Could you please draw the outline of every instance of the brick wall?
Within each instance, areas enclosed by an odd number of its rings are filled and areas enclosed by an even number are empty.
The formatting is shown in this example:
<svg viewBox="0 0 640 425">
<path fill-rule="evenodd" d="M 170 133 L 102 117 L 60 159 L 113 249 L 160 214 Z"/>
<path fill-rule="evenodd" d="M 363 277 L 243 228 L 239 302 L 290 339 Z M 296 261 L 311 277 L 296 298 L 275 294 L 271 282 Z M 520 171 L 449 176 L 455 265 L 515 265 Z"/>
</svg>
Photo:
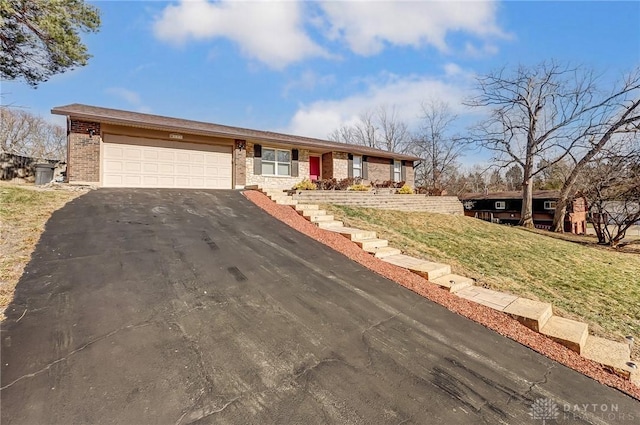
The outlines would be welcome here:
<svg viewBox="0 0 640 425">
<path fill-rule="evenodd" d="M 349 163 L 348 158 L 348 154 L 344 152 L 332 152 L 333 162 L 333 173 L 332 177 L 338 180 L 344 179 L 348 177 L 348 165 Z"/>
<path fill-rule="evenodd" d="M 412 161 L 406 161 L 405 165 L 403 165 L 405 173 L 405 180 L 406 184 L 412 187 L 415 187 L 415 175 Z"/>
<path fill-rule="evenodd" d="M 234 179 L 236 187 L 244 187 L 246 184 L 246 165 L 247 167 L 246 159 L 247 155 L 246 148 L 247 143 L 243 140 L 236 140 L 234 144 Z"/>
<path fill-rule="evenodd" d="M 367 157 L 368 180 L 373 183 L 381 183 L 390 180 L 391 172 L 391 159 L 385 158 Z"/>
<path fill-rule="evenodd" d="M 323 179 L 328 179 L 333 178 L 333 157 L 331 151 L 322 155 L 321 160 L 321 173 Z"/>
<path fill-rule="evenodd" d="M 90 182 L 97 183 L 100 179 L 100 123 L 75 120 L 71 120 L 69 139 L 69 162 L 67 170 L 68 182 Z M 89 135 L 92 130 L 93 136 Z"/>
</svg>

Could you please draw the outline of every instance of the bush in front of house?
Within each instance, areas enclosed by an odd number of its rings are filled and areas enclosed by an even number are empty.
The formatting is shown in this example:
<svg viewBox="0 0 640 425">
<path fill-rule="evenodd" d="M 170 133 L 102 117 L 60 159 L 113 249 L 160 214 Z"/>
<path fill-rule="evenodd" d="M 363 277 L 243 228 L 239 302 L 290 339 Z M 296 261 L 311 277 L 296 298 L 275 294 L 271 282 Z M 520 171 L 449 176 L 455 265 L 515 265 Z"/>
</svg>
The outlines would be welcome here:
<svg viewBox="0 0 640 425">
<path fill-rule="evenodd" d="M 293 190 L 316 190 L 317 188 L 315 183 L 306 178 L 305 179 L 299 182 L 293 186 Z"/>
<path fill-rule="evenodd" d="M 316 180 L 315 183 L 317 189 L 320 190 L 335 190 L 337 187 L 337 181 L 334 177 L 330 179 L 324 179 Z"/>
<path fill-rule="evenodd" d="M 347 190 L 354 191 L 368 191 L 372 188 L 370 186 L 366 185 L 359 183 L 361 184 L 354 184 L 350 186 L 349 186 Z"/>
<path fill-rule="evenodd" d="M 378 188 L 400 188 L 404 186 L 406 181 L 396 182 L 392 180 L 388 180 L 386 181 L 377 181 L 373 183 L 373 187 Z"/>
<path fill-rule="evenodd" d="M 358 178 L 349 177 L 338 181 L 335 178 L 318 180 L 314 183 L 318 190 L 349 190 L 353 185 L 362 185 L 362 178 L 356 177 Z M 363 187 L 368 187 L 367 185 Z"/>
<path fill-rule="evenodd" d="M 412 194 L 414 193 L 413 189 L 409 186 L 405 184 L 396 192 L 399 194 Z"/>
</svg>

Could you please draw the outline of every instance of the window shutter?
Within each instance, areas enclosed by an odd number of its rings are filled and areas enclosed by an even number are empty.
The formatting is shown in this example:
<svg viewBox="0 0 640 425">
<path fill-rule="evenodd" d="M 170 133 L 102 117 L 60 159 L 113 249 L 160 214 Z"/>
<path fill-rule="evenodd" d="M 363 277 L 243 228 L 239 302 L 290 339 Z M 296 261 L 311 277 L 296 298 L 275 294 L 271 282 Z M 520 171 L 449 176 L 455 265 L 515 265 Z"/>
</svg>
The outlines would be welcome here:
<svg viewBox="0 0 640 425">
<path fill-rule="evenodd" d="M 348 177 L 351 178 L 353 177 L 353 154 L 348 154 Z"/>
<path fill-rule="evenodd" d="M 394 178 L 394 161 L 392 158 L 390 161 L 390 179 L 391 181 L 395 181 Z"/>
<path fill-rule="evenodd" d="M 291 151 L 292 164 L 291 162 L 291 176 L 294 177 L 298 177 L 299 175 L 299 152 L 296 148 Z"/>
<path fill-rule="evenodd" d="M 254 144 L 254 157 L 253 164 L 254 168 L 253 171 L 254 175 L 261 175 L 262 173 L 261 154 L 262 146 L 258 144 Z"/>
<path fill-rule="evenodd" d="M 368 167 L 367 158 L 368 157 L 364 156 L 362 158 L 362 179 L 364 180 L 368 180 Z"/>
<path fill-rule="evenodd" d="M 405 161 L 401 161 L 401 181 L 407 182 L 406 181 L 406 172 Z"/>
</svg>

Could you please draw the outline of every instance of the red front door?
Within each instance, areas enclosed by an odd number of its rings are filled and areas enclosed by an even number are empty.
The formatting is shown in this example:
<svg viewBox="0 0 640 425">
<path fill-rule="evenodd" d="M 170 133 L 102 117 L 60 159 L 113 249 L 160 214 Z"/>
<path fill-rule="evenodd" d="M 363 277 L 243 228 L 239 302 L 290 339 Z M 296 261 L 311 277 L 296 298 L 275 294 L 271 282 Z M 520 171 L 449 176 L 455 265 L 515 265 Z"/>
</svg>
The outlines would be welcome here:
<svg viewBox="0 0 640 425">
<path fill-rule="evenodd" d="M 310 180 L 312 181 L 320 179 L 320 157 L 314 156 L 310 156 L 309 158 L 310 176 Z"/>
</svg>

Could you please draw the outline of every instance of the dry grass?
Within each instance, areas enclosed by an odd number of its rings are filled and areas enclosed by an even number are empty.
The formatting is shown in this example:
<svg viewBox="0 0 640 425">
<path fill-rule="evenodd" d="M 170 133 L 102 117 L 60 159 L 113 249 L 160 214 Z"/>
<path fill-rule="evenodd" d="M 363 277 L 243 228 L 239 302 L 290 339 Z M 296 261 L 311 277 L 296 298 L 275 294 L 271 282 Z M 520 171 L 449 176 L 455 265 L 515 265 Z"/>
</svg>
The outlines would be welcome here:
<svg viewBox="0 0 640 425">
<path fill-rule="evenodd" d="M 78 191 L 43 189 L 36 188 L 32 185 L 18 185 L 4 182 L 0 182 L 0 311 L 3 311 L 12 300 L 15 287 L 23 272 L 24 268 L 28 262 L 48 219 L 54 211 L 62 207 L 69 201 L 81 195 L 85 191 Z"/>
<path fill-rule="evenodd" d="M 591 244 L 583 244 L 552 237 L 518 228 L 492 224 L 474 218 L 425 213 L 411 213 L 332 206 L 326 208 L 348 225 L 377 231 L 379 236 L 389 240 L 391 245 L 401 249 L 409 255 L 450 264 L 456 273 L 475 278 L 479 285 L 525 297 L 553 303 L 555 312 L 560 315 L 589 323 L 591 333 L 620 341 L 624 335 L 640 335 L 640 255 L 618 252 Z"/>
</svg>

